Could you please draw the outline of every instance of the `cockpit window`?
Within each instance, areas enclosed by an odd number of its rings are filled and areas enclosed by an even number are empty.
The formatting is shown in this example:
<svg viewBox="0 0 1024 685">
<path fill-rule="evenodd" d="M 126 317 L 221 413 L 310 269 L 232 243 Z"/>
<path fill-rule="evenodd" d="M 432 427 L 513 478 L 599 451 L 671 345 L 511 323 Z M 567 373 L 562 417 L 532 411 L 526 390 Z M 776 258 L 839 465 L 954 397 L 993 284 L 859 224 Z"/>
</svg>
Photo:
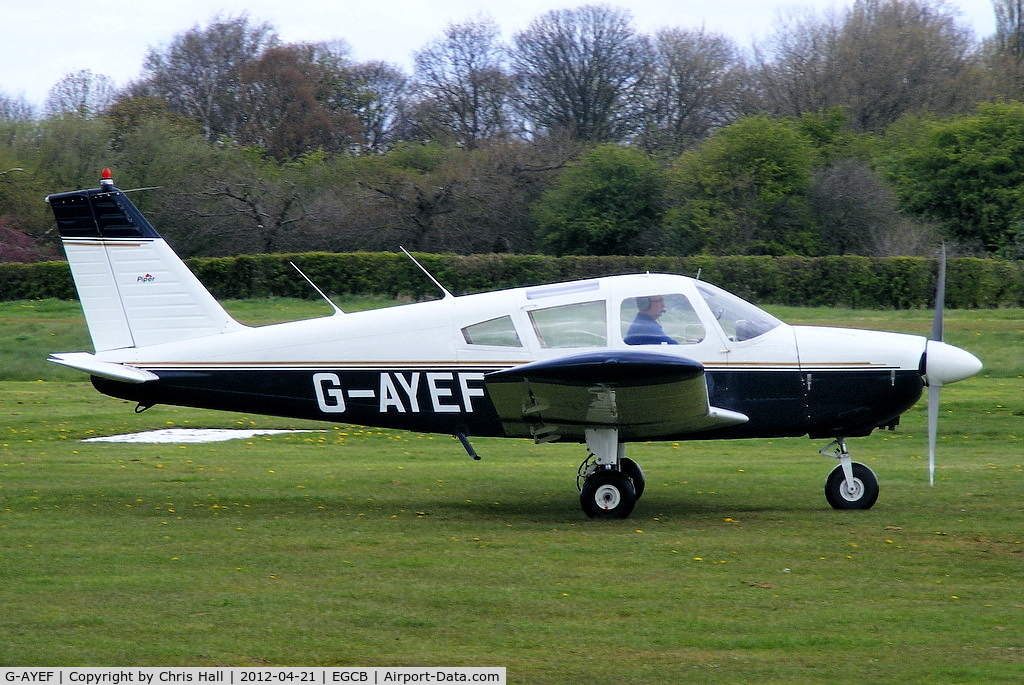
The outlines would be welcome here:
<svg viewBox="0 0 1024 685">
<path fill-rule="evenodd" d="M 529 314 L 542 348 L 602 347 L 607 345 L 607 323 L 605 301 L 595 301 L 534 310 Z"/>
<path fill-rule="evenodd" d="M 512 320 L 510 316 L 504 316 L 468 326 L 462 329 L 463 337 L 468 344 L 475 345 L 485 345 L 505 347 L 523 347 Z"/>
<path fill-rule="evenodd" d="M 737 342 L 753 339 L 768 332 L 782 324 L 780 320 L 748 302 L 728 292 L 707 283 L 697 283 L 697 289 L 724 330 L 729 339 Z"/>
<path fill-rule="evenodd" d="M 701 342 L 707 333 L 699 318 L 686 296 L 679 294 L 653 294 L 651 295 L 625 299 L 620 306 L 620 326 L 624 342 L 629 345 L 693 344 Z"/>
</svg>

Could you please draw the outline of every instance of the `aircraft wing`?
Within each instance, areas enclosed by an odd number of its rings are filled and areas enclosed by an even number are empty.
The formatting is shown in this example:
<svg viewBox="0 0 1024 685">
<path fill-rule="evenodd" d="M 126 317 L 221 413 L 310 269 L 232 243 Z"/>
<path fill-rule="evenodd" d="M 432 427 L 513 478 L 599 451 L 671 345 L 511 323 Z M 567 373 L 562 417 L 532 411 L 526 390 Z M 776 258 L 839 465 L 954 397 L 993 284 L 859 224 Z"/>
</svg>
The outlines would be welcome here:
<svg viewBox="0 0 1024 685">
<path fill-rule="evenodd" d="M 710 406 L 703 365 L 693 360 L 665 354 L 628 350 L 603 350 L 530 363 L 490 373 L 485 378 L 489 395 L 508 435 L 546 440 L 565 438 L 584 438 L 586 428 L 617 427 L 623 440 L 649 439 L 709 430 L 747 422 L 744 414 Z"/>
</svg>

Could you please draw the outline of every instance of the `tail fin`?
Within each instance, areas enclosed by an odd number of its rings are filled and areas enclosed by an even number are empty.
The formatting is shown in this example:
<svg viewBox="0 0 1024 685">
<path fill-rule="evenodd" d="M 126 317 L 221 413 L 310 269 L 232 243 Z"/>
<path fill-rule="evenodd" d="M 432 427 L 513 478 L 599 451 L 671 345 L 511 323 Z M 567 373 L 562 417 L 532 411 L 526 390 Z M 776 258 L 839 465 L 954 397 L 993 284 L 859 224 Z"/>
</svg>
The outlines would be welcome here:
<svg viewBox="0 0 1024 685">
<path fill-rule="evenodd" d="M 114 187 L 109 170 L 104 169 L 100 188 L 55 194 L 46 198 L 54 214 L 96 352 L 187 340 L 243 328 L 222 307 L 159 235 L 123 192 Z"/>
</svg>

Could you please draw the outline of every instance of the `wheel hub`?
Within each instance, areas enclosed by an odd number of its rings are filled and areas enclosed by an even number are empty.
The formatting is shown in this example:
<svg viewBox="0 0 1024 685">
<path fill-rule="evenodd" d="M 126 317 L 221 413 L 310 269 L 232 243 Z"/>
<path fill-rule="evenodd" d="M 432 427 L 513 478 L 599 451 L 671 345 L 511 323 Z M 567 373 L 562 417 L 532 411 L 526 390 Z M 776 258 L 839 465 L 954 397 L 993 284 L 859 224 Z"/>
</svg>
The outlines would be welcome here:
<svg viewBox="0 0 1024 685">
<path fill-rule="evenodd" d="M 853 480 L 844 480 L 842 487 L 840 489 L 840 493 L 843 498 L 850 502 L 855 502 L 861 499 L 864 495 L 864 483 L 858 478 L 853 478 Z"/>
<path fill-rule="evenodd" d="M 597 488 L 594 495 L 594 499 L 599 507 L 605 510 L 611 510 L 618 506 L 621 501 L 621 494 L 618 488 L 610 484 L 604 484 Z"/>
</svg>

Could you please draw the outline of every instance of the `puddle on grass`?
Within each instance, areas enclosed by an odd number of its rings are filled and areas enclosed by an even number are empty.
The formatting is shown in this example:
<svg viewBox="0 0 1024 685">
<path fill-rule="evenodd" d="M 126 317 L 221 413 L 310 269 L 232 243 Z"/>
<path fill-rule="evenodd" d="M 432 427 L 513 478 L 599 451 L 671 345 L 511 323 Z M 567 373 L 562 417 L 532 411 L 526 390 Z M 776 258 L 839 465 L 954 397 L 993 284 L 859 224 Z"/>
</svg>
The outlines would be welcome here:
<svg viewBox="0 0 1024 685">
<path fill-rule="evenodd" d="M 227 441 L 237 439 L 246 439 L 262 435 L 273 435 L 285 433 L 312 432 L 323 432 L 312 430 L 275 430 L 271 429 L 259 430 L 237 429 L 196 429 L 170 428 L 127 434 L 89 438 L 81 442 L 145 443 L 206 443 Z"/>
</svg>

